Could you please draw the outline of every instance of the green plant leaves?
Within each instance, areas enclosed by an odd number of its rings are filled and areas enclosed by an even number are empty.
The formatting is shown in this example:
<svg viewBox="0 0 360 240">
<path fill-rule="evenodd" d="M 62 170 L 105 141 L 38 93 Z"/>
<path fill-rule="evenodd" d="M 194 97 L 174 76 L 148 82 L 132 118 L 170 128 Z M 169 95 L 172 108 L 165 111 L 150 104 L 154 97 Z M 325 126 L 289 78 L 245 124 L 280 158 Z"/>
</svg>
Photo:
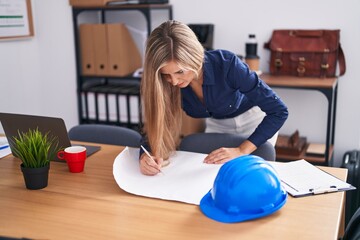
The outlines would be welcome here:
<svg viewBox="0 0 360 240">
<path fill-rule="evenodd" d="M 43 134 L 37 129 L 34 130 L 30 129 L 26 132 L 22 132 L 18 131 L 18 137 L 14 137 L 13 142 L 13 149 L 12 149 L 17 157 L 20 158 L 23 163 L 24 167 L 33 168 L 43 167 L 49 165 L 50 161 L 60 149 L 58 145 L 58 138 L 51 136 L 49 136 L 49 132 Z"/>
</svg>

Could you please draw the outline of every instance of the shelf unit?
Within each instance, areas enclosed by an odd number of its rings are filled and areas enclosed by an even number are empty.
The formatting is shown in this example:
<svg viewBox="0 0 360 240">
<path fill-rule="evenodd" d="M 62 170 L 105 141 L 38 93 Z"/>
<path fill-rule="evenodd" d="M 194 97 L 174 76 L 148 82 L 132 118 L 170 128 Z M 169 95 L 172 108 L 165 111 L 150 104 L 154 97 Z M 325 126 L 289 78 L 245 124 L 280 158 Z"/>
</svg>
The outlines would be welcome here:
<svg viewBox="0 0 360 240">
<path fill-rule="evenodd" d="M 328 102 L 327 121 L 326 133 L 325 148 L 325 156 L 314 156 L 306 155 L 306 151 L 307 147 L 297 156 L 287 155 L 283 155 L 277 154 L 277 160 L 282 161 L 286 161 L 297 160 L 303 158 L 315 164 L 320 165 L 332 166 L 332 161 L 334 149 L 334 138 L 335 128 L 336 108 L 337 97 L 338 81 L 338 77 L 328 78 L 317 78 L 289 76 L 278 76 L 267 74 L 263 74 L 259 76 L 263 80 L 271 87 L 293 89 L 314 90 L 319 91 L 324 94 Z"/>
<path fill-rule="evenodd" d="M 72 6 L 75 47 L 77 75 L 77 95 L 79 124 L 92 123 L 99 123 L 123 126 L 137 130 L 141 129 L 142 120 L 140 102 L 140 77 L 133 77 L 132 75 L 117 77 L 119 76 L 92 76 L 82 74 L 79 26 L 81 21 L 79 20 L 80 14 L 85 12 L 92 13 L 97 16 L 95 20 L 91 18 L 91 23 L 98 23 L 102 24 L 107 23 L 106 19 L 107 13 L 113 13 L 120 14 L 124 11 L 138 11 L 145 17 L 146 23 L 147 35 L 152 31 L 152 12 L 155 10 L 167 11 L 167 19 L 172 19 L 172 6 L 169 4 L 129 4 L 127 5 L 115 5 L 99 7 L 93 7 L 89 6 L 85 7 Z M 123 112 L 121 106 L 123 106 L 122 101 L 125 101 L 126 120 L 121 115 Z M 138 118 L 131 120 L 131 112 L 137 111 Z M 130 101 L 135 98 L 135 107 Z"/>
</svg>

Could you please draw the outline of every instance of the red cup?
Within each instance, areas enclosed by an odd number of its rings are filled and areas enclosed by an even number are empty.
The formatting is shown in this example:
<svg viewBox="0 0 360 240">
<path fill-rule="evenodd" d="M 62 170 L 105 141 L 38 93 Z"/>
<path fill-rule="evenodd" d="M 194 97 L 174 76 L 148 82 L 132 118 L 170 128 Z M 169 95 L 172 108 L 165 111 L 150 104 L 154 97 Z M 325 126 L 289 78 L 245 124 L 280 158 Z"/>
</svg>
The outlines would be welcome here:
<svg viewBox="0 0 360 240">
<path fill-rule="evenodd" d="M 70 172 L 75 173 L 83 172 L 86 158 L 86 148 L 82 146 L 72 146 L 65 148 L 65 149 L 58 152 L 57 155 L 59 159 L 64 160 L 66 161 Z"/>
</svg>

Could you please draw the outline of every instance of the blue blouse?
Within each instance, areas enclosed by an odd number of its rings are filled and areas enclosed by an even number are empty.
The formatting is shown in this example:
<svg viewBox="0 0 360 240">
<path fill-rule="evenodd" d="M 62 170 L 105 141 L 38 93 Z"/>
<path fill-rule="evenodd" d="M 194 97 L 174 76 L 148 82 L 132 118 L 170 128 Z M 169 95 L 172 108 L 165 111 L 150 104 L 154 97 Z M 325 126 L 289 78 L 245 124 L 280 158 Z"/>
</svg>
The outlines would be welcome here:
<svg viewBox="0 0 360 240">
<path fill-rule="evenodd" d="M 205 52 L 205 59 L 203 69 L 203 104 L 195 94 L 190 86 L 181 89 L 183 109 L 189 116 L 196 118 L 206 118 L 210 117 L 218 119 L 233 118 L 245 112 L 254 106 L 258 106 L 266 115 L 254 132 L 248 139 L 250 141 L 258 147 L 269 139 L 279 130 L 286 120 L 288 116 L 288 111 L 286 106 L 283 102 L 271 88 L 257 76 L 255 72 L 249 70 L 248 66 L 241 61 L 235 54 L 225 50 L 214 50 Z"/>
</svg>

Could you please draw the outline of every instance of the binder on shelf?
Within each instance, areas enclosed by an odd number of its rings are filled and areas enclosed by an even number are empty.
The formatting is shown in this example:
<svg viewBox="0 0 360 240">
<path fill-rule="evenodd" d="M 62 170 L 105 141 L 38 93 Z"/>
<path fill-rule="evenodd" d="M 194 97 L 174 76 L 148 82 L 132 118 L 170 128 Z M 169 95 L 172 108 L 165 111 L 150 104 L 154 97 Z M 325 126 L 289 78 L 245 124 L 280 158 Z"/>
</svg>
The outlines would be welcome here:
<svg viewBox="0 0 360 240">
<path fill-rule="evenodd" d="M 129 97 L 130 105 L 130 122 L 133 123 L 139 123 L 140 118 L 139 113 L 140 106 L 139 99 L 137 96 L 131 96 Z"/>
<path fill-rule="evenodd" d="M 87 111 L 88 115 L 88 119 L 92 120 L 96 119 L 96 97 L 94 92 L 88 92 L 87 95 L 88 107 Z"/>
<path fill-rule="evenodd" d="M 107 94 L 103 93 L 97 93 L 97 97 L 98 111 L 98 119 L 101 121 L 106 121 L 107 119 L 107 115 L 109 111 L 108 110 L 106 107 L 106 102 Z"/>
<path fill-rule="evenodd" d="M 82 73 L 84 75 L 94 75 L 95 73 L 95 60 L 93 32 L 93 29 L 92 24 L 81 24 L 79 27 L 80 52 L 81 59 Z"/>
<path fill-rule="evenodd" d="M 128 119 L 127 114 L 127 105 L 131 103 L 129 103 L 128 104 L 127 99 L 125 95 L 119 95 L 117 96 L 119 103 L 119 113 L 120 121 L 123 122 L 127 122 Z"/>
<path fill-rule="evenodd" d="M 92 26 L 93 30 L 93 34 L 95 62 L 95 75 L 100 76 L 104 76 L 108 75 L 109 71 L 108 56 L 108 49 L 106 29 L 106 24 L 93 24 Z"/>
<path fill-rule="evenodd" d="M 143 59 L 144 59 L 146 43 L 147 37 L 148 39 L 148 34 L 147 30 L 144 30 L 132 27 L 133 26 L 126 25 L 126 26 L 134 41 L 139 51 L 142 60 Z"/>
<path fill-rule="evenodd" d="M 130 74 L 142 66 L 142 61 L 140 53 L 130 33 L 125 25 L 120 23 L 114 24 L 106 24 L 107 30 L 107 41 L 109 52 L 108 51 L 109 69 L 108 74 L 112 76 L 125 76 Z"/>
</svg>

